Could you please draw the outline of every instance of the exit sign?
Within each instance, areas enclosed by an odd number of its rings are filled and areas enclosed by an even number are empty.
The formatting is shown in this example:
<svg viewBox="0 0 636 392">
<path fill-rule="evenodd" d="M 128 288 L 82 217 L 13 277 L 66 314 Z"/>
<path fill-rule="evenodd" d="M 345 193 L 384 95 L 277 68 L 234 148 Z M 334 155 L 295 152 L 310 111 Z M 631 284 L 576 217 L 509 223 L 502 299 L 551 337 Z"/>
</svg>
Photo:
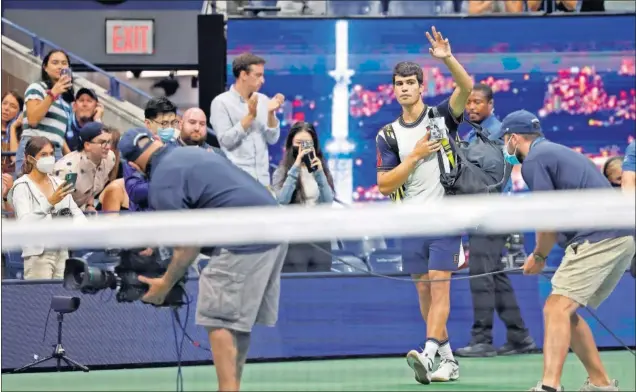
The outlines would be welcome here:
<svg viewBox="0 0 636 392">
<path fill-rule="evenodd" d="M 112 19 L 106 19 L 106 53 L 110 55 L 150 55 L 154 53 L 154 20 L 122 19 L 124 20 Z"/>
</svg>

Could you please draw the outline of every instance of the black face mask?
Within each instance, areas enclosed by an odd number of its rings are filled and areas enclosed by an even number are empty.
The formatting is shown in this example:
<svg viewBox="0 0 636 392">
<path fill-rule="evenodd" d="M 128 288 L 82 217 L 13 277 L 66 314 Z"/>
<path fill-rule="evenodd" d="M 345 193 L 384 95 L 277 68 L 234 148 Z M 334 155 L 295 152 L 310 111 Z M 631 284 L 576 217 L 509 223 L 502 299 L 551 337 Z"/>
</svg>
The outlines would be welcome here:
<svg viewBox="0 0 636 392">
<path fill-rule="evenodd" d="M 617 184 L 613 182 L 610 182 L 612 186 L 612 187 L 617 188 L 621 188 L 621 184 Z"/>
<path fill-rule="evenodd" d="M 293 146 L 292 149 L 292 154 L 294 158 L 297 158 L 298 155 L 300 150 L 299 146 Z"/>
</svg>

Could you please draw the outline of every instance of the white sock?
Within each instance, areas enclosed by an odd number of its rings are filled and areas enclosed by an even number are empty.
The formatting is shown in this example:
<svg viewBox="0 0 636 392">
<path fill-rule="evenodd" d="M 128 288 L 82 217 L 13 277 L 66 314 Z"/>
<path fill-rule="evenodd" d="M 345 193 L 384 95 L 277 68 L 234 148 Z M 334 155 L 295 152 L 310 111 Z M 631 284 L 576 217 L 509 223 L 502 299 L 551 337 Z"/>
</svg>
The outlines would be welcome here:
<svg viewBox="0 0 636 392">
<path fill-rule="evenodd" d="M 439 353 L 442 359 L 443 360 L 454 361 L 454 357 L 448 340 L 442 341 L 439 347 Z"/>
<path fill-rule="evenodd" d="M 440 346 L 438 341 L 434 339 L 427 339 L 424 350 L 424 355 L 434 361 L 438 350 Z"/>
</svg>

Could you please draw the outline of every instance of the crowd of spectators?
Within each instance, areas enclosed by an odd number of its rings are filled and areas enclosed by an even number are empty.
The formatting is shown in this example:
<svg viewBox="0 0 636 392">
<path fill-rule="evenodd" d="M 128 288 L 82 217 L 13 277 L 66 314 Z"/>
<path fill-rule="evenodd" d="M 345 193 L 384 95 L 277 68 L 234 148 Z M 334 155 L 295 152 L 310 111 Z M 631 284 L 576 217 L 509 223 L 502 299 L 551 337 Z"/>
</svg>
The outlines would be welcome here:
<svg viewBox="0 0 636 392">
<path fill-rule="evenodd" d="M 407 0 L 334 0 L 322 1 L 300 0 L 252 0 L 218 1 L 210 2 L 215 11 L 231 16 L 241 15 L 246 16 L 264 15 L 293 16 L 305 15 L 354 16 L 358 15 L 373 16 L 430 16 L 456 14 L 480 15 L 496 13 L 512 13 L 535 12 L 556 13 L 622 11 L 634 11 L 635 6 L 633 1 L 576 0 L 442 0 L 411 1 Z"/>
<path fill-rule="evenodd" d="M 40 78 L 29 85 L 24 94 L 9 92 L 2 97 L 2 174 L 3 218 L 25 221 L 47 220 L 65 217 L 84 220 L 88 214 L 149 211 L 148 180 L 132 163 L 121 159 L 117 146 L 121 132 L 103 123 L 104 108 L 95 92 L 86 88 L 74 91 L 68 56 L 62 50 L 52 50 L 43 58 Z M 253 176 L 272 192 L 285 199 L 284 204 L 306 204 L 329 203 L 333 201 L 333 185 L 313 126 L 301 123 L 289 140 L 297 156 L 314 158 L 306 163 L 289 165 L 280 175 L 288 181 L 271 188 L 268 145 L 275 144 L 280 138 L 280 123 L 276 115 L 285 99 L 280 93 L 271 98 L 258 92 L 264 83 L 264 59 L 246 53 L 234 61 L 235 82 L 229 90 L 215 99 L 210 109 L 214 120 L 210 122 L 201 108 L 189 108 L 181 116 L 172 102 L 163 96 L 149 100 L 144 109 L 144 127 L 171 148 L 198 147 L 223 156 Z M 24 266 L 23 275 L 24 279 L 49 279 L 61 277 L 65 260 L 74 250 L 50 250 L 39 247 L 22 248 L 21 256 Z M 208 122 L 215 128 L 221 148 L 208 144 Z M 147 248 L 139 252 L 147 256 L 164 250 Z M 320 270 L 330 271 L 331 258 L 321 264 Z M 300 139 L 311 142 L 300 147 Z"/>
<path fill-rule="evenodd" d="M 29 85 L 23 95 L 15 91 L 5 93 L 2 98 L 2 152 L 2 176 L 3 216 L 10 214 L 18 220 L 50 219 L 67 216 L 83 220 L 87 214 L 148 211 L 148 180 L 133 164 L 121 159 L 117 146 L 121 131 L 103 123 L 104 108 L 95 92 L 87 87 L 74 91 L 67 53 L 53 49 L 43 58 L 40 78 Z M 281 135 L 280 124 L 277 114 L 286 98 L 280 93 L 270 97 L 259 92 L 264 83 L 265 59 L 248 53 L 235 57 L 232 66 L 235 81 L 228 91 L 216 97 L 211 104 L 209 121 L 201 108 L 190 108 L 180 115 L 175 105 L 165 97 L 151 99 L 144 108 L 144 127 L 170 147 L 195 146 L 223 156 L 258 180 L 276 196 L 281 205 L 296 204 L 308 206 L 335 202 L 334 184 L 313 125 L 302 122 L 293 125 L 286 137 L 284 157 L 271 178 L 269 146 L 277 143 Z M 331 243 L 293 245 L 290 249 L 283 269 L 287 272 L 326 271 L 332 270 Z M 66 250 L 52 252 L 41 248 L 23 249 L 24 279 L 60 277 L 60 262 L 67 256 Z M 492 90 L 486 86 L 476 90 L 466 109 L 470 119 L 490 128 L 497 121 L 492 105 Z M 619 161 L 612 161 L 603 169 L 610 181 L 618 186 L 621 174 Z M 214 129 L 220 148 L 208 144 L 208 123 Z M 512 13 L 515 2 L 507 2 L 503 7 Z M 157 250 L 148 248 L 141 252 L 150 256 Z M 481 1 L 483 7 L 492 2 Z"/>
</svg>

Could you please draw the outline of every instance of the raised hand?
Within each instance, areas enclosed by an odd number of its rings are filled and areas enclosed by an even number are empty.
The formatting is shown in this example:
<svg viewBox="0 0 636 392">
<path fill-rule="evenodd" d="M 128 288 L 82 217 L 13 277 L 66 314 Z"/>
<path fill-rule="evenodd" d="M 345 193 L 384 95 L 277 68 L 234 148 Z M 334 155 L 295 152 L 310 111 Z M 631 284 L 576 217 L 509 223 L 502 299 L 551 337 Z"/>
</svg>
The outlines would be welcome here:
<svg viewBox="0 0 636 392">
<path fill-rule="evenodd" d="M 271 112 L 278 110 L 284 102 L 285 98 L 282 94 L 278 93 L 269 101 L 268 106 L 268 111 Z"/>
<path fill-rule="evenodd" d="M 441 33 L 437 31 L 433 25 L 432 30 L 432 36 L 426 31 L 426 36 L 432 46 L 429 48 L 429 52 L 434 58 L 443 59 L 450 57 L 452 54 L 450 44 L 448 39 L 444 39 Z"/>
</svg>

